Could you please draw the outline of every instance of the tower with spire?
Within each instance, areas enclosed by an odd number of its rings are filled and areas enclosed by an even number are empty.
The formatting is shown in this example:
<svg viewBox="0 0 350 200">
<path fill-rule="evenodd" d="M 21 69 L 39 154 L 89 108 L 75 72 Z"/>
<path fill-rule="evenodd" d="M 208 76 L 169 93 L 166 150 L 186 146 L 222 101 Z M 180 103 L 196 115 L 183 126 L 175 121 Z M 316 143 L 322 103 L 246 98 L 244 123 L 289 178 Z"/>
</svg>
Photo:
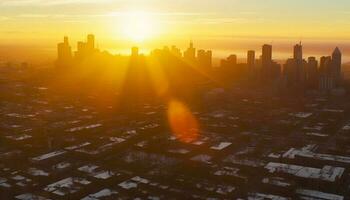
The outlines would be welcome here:
<svg viewBox="0 0 350 200">
<path fill-rule="evenodd" d="M 340 84 L 341 80 L 341 68 L 342 58 L 342 54 L 339 48 L 337 47 L 336 47 L 332 54 L 332 59 L 331 72 L 330 70 L 331 75 L 334 79 L 336 84 Z"/>
<path fill-rule="evenodd" d="M 196 49 L 194 47 L 192 39 L 190 42 L 189 48 L 184 52 L 184 56 L 185 60 L 190 61 L 195 61 L 196 57 Z"/>
</svg>

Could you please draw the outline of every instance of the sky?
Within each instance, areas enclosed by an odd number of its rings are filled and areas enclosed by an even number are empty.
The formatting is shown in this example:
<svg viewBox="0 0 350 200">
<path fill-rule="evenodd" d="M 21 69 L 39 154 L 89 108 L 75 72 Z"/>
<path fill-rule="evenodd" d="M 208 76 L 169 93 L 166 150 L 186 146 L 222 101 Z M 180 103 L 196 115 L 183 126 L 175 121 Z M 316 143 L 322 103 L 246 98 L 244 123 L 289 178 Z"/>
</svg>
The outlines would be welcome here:
<svg viewBox="0 0 350 200">
<path fill-rule="evenodd" d="M 218 55 L 223 55 L 230 51 L 236 51 L 241 54 L 248 49 L 258 49 L 264 43 L 271 43 L 280 51 L 280 55 L 288 54 L 292 45 L 302 40 L 307 52 L 319 55 L 329 52 L 336 46 L 340 46 L 344 52 L 350 52 L 350 0 L 207 0 L 85 0 L 0 0 L 0 54 L 1 47 L 14 46 L 35 46 L 52 50 L 65 34 L 70 37 L 73 48 L 78 40 L 84 40 L 86 34 L 95 33 L 99 47 L 115 52 L 123 52 L 134 44 L 146 49 L 150 49 L 161 46 L 174 44 L 183 48 L 187 46 L 189 40 L 193 40 L 198 48 L 208 48 L 216 50 Z M 130 35 L 130 30 L 126 31 L 133 22 L 134 13 L 141 27 L 134 29 L 141 34 L 147 33 L 147 37 L 137 40 Z"/>
</svg>

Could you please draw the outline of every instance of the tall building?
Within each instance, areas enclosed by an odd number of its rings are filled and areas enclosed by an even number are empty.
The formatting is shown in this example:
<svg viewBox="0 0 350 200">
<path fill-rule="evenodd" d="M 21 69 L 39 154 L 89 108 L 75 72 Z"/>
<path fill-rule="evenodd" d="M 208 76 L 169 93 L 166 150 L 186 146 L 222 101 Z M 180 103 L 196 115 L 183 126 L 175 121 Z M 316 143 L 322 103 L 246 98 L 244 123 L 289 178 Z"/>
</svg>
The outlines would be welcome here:
<svg viewBox="0 0 350 200">
<path fill-rule="evenodd" d="M 180 49 L 175 46 L 173 46 L 172 45 L 171 50 L 172 55 L 173 55 L 179 58 L 182 57 L 182 54 Z"/>
<path fill-rule="evenodd" d="M 68 37 L 64 37 L 64 42 L 57 45 L 57 50 L 58 54 L 57 63 L 58 66 L 65 66 L 69 65 L 72 60 L 72 52 L 70 44 L 69 46 L 69 41 Z"/>
<path fill-rule="evenodd" d="M 195 49 L 192 41 L 191 40 L 189 48 L 184 52 L 184 57 L 187 61 L 191 61 L 194 62 L 196 58 L 196 49 Z"/>
<path fill-rule="evenodd" d="M 87 40 L 86 47 L 89 51 L 93 51 L 95 48 L 95 36 L 93 34 L 89 34 L 87 37 Z"/>
<path fill-rule="evenodd" d="M 75 55 L 78 60 L 82 60 L 93 55 L 97 50 L 95 47 L 95 36 L 93 34 L 89 34 L 87 37 L 87 41 L 85 42 L 79 41 L 77 44 L 77 50 L 75 54 Z"/>
<path fill-rule="evenodd" d="M 304 88 L 306 86 L 305 83 L 307 76 L 306 69 L 308 66 L 308 64 L 303 58 L 302 44 L 301 43 L 294 45 L 293 58 L 287 60 L 286 64 L 284 66 L 284 79 L 286 82 L 287 86 L 292 87 Z"/>
<path fill-rule="evenodd" d="M 315 89 L 317 88 L 319 80 L 318 63 L 318 62 L 315 57 L 309 57 L 308 59 L 306 71 L 306 79 L 308 88 Z"/>
<path fill-rule="evenodd" d="M 330 67 L 330 66 L 332 59 L 330 56 L 322 56 L 320 59 L 320 66 L 319 70 L 322 75 L 325 75 L 329 73 Z"/>
<path fill-rule="evenodd" d="M 270 45 L 265 44 L 264 46 L 263 44 L 262 50 L 261 63 L 262 79 L 266 80 L 270 80 L 273 78 L 272 71 L 272 46 Z"/>
<path fill-rule="evenodd" d="M 247 52 L 247 62 L 248 68 L 253 69 L 255 65 L 255 51 L 251 50 Z"/>
<path fill-rule="evenodd" d="M 336 47 L 332 54 L 332 64 L 331 75 L 334 77 L 336 84 L 340 84 L 341 80 L 341 69 L 342 55 L 338 47 Z"/>
<path fill-rule="evenodd" d="M 208 69 L 212 67 L 212 51 L 198 50 L 197 55 L 197 56 L 199 67 L 207 68 Z"/>
<path fill-rule="evenodd" d="M 300 43 L 295 45 L 294 48 L 294 55 L 293 57 L 296 61 L 301 63 L 303 59 L 303 54 L 301 41 Z"/>
<path fill-rule="evenodd" d="M 221 67 L 223 68 L 230 69 L 236 66 L 237 66 L 237 56 L 233 54 L 234 55 L 231 55 L 225 59 L 222 59 L 221 62 Z"/>
</svg>

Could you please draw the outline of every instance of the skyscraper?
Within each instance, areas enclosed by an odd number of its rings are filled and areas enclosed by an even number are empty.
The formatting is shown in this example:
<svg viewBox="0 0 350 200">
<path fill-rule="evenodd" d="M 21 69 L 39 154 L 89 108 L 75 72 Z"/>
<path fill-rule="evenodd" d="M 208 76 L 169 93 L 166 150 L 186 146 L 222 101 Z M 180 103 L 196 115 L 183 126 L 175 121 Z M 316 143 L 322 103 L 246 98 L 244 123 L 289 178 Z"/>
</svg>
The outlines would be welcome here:
<svg viewBox="0 0 350 200">
<path fill-rule="evenodd" d="M 198 59 L 198 63 L 200 67 L 206 68 L 208 69 L 212 67 L 212 51 L 198 50 L 197 55 Z"/>
<path fill-rule="evenodd" d="M 308 60 L 306 72 L 306 77 L 307 85 L 309 88 L 316 89 L 318 84 L 319 78 L 318 67 L 318 63 L 315 57 L 309 57 Z"/>
<path fill-rule="evenodd" d="M 264 46 L 263 44 L 262 51 L 261 63 L 262 65 L 262 78 L 265 80 L 271 80 L 272 78 L 272 46 L 270 45 L 265 44 Z"/>
<path fill-rule="evenodd" d="M 303 58 L 303 54 L 301 41 L 300 43 L 295 45 L 293 49 L 293 58 L 287 60 L 286 64 L 284 66 L 284 79 L 286 82 L 287 86 L 294 87 L 301 89 L 305 87 L 305 83 L 307 75 L 306 70 L 307 66 L 308 68 L 308 64 Z"/>
<path fill-rule="evenodd" d="M 253 69 L 255 65 L 255 51 L 251 50 L 247 52 L 247 64 L 249 69 Z"/>
<path fill-rule="evenodd" d="M 332 54 L 332 64 L 331 75 L 334 77 L 335 81 L 336 84 L 340 84 L 341 80 L 341 65 L 342 55 L 338 47 L 336 47 Z"/>
<path fill-rule="evenodd" d="M 293 57 L 296 61 L 301 63 L 303 59 L 303 54 L 301 41 L 300 43 L 295 45 L 294 48 L 294 55 Z"/>
<path fill-rule="evenodd" d="M 195 49 L 192 41 L 191 40 L 189 48 L 184 52 L 184 57 L 187 61 L 191 61 L 194 62 L 196 58 L 196 49 Z"/>
<path fill-rule="evenodd" d="M 231 69 L 237 65 L 237 56 L 233 54 L 231 55 L 225 59 L 222 59 L 221 62 L 221 67 L 225 69 Z"/>
<path fill-rule="evenodd" d="M 95 36 L 93 34 L 89 34 L 87 37 L 87 41 L 86 46 L 88 50 L 89 51 L 93 51 L 95 48 Z"/>
<path fill-rule="evenodd" d="M 58 54 L 57 63 L 58 66 L 65 66 L 69 65 L 72 59 L 72 55 L 71 46 L 69 45 L 69 41 L 68 37 L 64 37 L 64 42 L 57 45 L 57 50 Z"/>
</svg>

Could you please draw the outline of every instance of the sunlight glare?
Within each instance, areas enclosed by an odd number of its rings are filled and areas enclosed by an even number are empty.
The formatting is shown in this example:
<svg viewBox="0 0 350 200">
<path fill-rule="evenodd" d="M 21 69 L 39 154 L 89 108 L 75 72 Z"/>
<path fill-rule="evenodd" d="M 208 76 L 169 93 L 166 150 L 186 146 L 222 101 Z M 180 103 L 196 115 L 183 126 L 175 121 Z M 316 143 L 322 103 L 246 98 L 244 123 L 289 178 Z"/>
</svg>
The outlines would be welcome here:
<svg viewBox="0 0 350 200">
<path fill-rule="evenodd" d="M 155 20 L 150 13 L 144 12 L 129 12 L 124 15 L 124 18 L 122 22 L 122 32 L 124 36 L 126 38 L 135 42 L 141 42 L 145 40 L 149 39 L 155 36 L 156 30 L 156 25 Z"/>
<path fill-rule="evenodd" d="M 181 102 L 177 100 L 171 100 L 169 104 L 168 113 L 168 118 L 170 125 L 171 129 L 178 140 L 185 143 L 189 143 L 193 142 L 197 140 L 199 136 L 199 127 L 198 122 L 195 117 L 187 107 Z"/>
</svg>

